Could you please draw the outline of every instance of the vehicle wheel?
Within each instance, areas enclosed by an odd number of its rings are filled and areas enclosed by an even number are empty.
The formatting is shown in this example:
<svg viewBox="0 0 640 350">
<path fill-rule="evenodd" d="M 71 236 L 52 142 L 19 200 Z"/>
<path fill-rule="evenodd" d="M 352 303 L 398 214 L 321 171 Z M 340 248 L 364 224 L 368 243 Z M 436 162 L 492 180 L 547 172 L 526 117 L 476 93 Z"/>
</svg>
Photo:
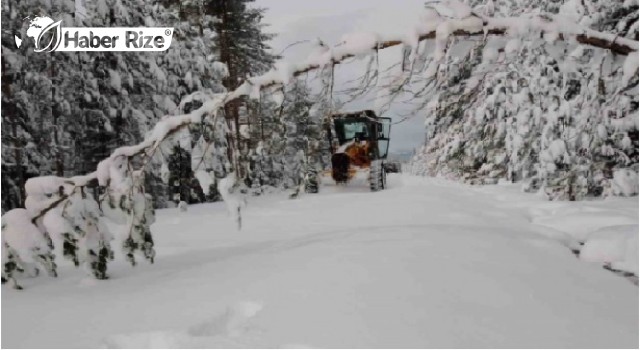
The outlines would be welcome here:
<svg viewBox="0 0 640 350">
<path fill-rule="evenodd" d="M 337 184 L 342 184 L 346 183 L 349 179 L 350 157 L 343 153 L 337 153 L 332 156 L 331 160 L 332 166 L 332 177 Z"/>
<path fill-rule="evenodd" d="M 387 173 L 383 166 L 382 168 L 381 175 L 382 190 L 387 188 Z"/>
<path fill-rule="evenodd" d="M 384 189 L 386 185 L 386 175 L 383 168 L 383 164 L 381 160 L 376 160 L 371 163 L 369 175 L 369 182 L 371 191 L 375 192 Z"/>
</svg>

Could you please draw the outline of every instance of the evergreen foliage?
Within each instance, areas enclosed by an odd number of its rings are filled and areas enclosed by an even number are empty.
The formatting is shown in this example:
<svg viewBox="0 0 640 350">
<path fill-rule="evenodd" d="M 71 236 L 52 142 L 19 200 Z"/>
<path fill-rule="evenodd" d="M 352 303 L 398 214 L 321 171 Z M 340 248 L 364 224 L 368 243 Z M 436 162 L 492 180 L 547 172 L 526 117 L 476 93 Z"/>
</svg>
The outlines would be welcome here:
<svg viewBox="0 0 640 350">
<path fill-rule="evenodd" d="M 590 196 L 612 195 L 612 182 L 616 170 L 627 169 L 638 174 L 638 126 L 632 120 L 637 119 L 638 101 L 638 82 L 637 73 L 625 82 L 620 58 L 610 52 L 582 46 L 549 44 L 542 40 L 505 39 L 496 37 L 476 41 L 465 58 L 448 55 L 439 69 L 443 82 L 427 105 L 426 142 L 412 160 L 413 173 L 432 176 L 439 175 L 475 184 L 492 184 L 502 180 L 522 183 L 525 191 L 542 191 L 551 199 L 575 200 Z M 511 16 L 536 9 L 549 13 L 557 13 L 596 30 L 609 30 L 623 37 L 638 40 L 638 10 L 628 2 L 611 4 L 605 1 L 549 1 L 529 5 L 518 2 L 471 1 L 476 13 Z"/>
</svg>

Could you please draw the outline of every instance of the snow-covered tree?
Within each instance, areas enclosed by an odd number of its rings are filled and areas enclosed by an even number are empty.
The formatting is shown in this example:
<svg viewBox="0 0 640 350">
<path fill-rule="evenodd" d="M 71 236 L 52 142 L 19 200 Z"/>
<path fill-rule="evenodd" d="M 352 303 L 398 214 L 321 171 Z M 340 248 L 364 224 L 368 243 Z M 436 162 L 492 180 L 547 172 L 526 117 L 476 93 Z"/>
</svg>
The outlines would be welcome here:
<svg viewBox="0 0 640 350">
<path fill-rule="evenodd" d="M 48 274 L 55 277 L 57 275 L 53 252 L 53 245 L 50 238 L 46 232 L 42 232 L 32 221 L 27 209 L 18 208 L 10 211 L 2 216 L 2 283 L 9 282 L 17 289 L 23 289 L 17 282 L 16 277 L 22 274 L 33 276 L 38 275 L 39 271 L 38 267 L 45 269 Z"/>
<path fill-rule="evenodd" d="M 265 25 L 262 21 L 265 9 L 249 5 L 255 0 L 206 0 L 204 3 L 205 13 L 215 17 L 214 29 L 216 34 L 215 43 L 219 51 L 219 60 L 227 66 L 228 73 L 223 82 L 228 91 L 234 90 L 240 86 L 246 77 L 262 74 L 267 71 L 272 65 L 276 57 L 269 52 L 268 41 L 272 39 L 274 35 L 264 32 Z M 245 144 L 241 143 L 241 100 L 236 100 L 226 105 L 226 115 L 235 135 L 235 147 L 243 164 L 249 162 L 251 150 L 244 149 Z M 248 174 L 243 170 L 238 169 L 242 178 Z"/>
<path fill-rule="evenodd" d="M 637 111 L 637 102 L 633 100 L 637 90 L 637 71 L 629 74 L 633 79 L 621 79 L 624 69 L 620 59 L 608 52 L 574 44 L 570 45 L 552 43 L 543 35 L 538 38 L 515 36 L 508 38 L 491 37 L 475 40 L 464 60 L 447 54 L 437 73 L 440 83 L 433 94 L 427 97 L 431 102 L 427 103 L 427 141 L 413 161 L 414 173 L 430 175 L 441 175 L 474 183 L 495 183 L 499 180 L 523 181 L 525 191 L 543 191 L 552 199 L 575 199 L 606 194 L 615 168 L 637 168 L 636 151 L 632 140 L 637 140 L 637 127 L 629 123 L 618 123 L 614 131 L 606 127 L 619 118 L 632 118 Z M 610 30 L 632 39 L 637 33 L 637 9 L 624 2 L 609 7 L 602 2 L 545 1 L 530 5 L 514 2 L 498 5 L 491 0 L 485 3 L 473 2 L 475 14 L 488 16 L 500 11 L 506 16 L 521 15 L 542 10 L 599 30 L 607 23 Z M 461 48 L 463 40 L 449 44 Z"/>
</svg>

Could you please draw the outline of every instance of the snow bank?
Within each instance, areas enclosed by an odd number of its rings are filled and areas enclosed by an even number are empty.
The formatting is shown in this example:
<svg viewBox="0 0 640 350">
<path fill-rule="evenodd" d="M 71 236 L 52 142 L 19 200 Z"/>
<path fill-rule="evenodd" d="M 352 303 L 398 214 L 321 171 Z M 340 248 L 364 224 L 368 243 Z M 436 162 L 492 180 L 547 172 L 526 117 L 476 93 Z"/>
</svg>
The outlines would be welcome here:
<svg viewBox="0 0 640 350">
<path fill-rule="evenodd" d="M 538 216 L 531 221 L 536 224 L 553 228 L 569 234 L 580 241 L 585 241 L 590 233 L 594 230 L 613 225 L 629 225 L 637 223 L 637 218 L 632 217 L 624 213 L 610 210 L 582 210 L 574 211 L 569 208 L 559 210 L 554 214 L 547 216 Z"/>
<path fill-rule="evenodd" d="M 639 275 L 639 241 L 638 237 L 639 225 L 632 225 L 610 226 L 599 229 L 589 234 L 579 255 L 580 259 L 585 261 L 605 264 L 611 267 L 612 269 L 634 273 L 635 275 Z"/>
<path fill-rule="evenodd" d="M 501 199 L 509 203 L 518 202 L 517 206 L 527 209 L 527 216 L 532 224 L 539 227 L 535 230 L 540 234 L 558 241 L 579 255 L 580 260 L 600 263 L 612 269 L 632 273 L 638 276 L 638 198 L 626 198 L 612 197 L 602 200 L 570 202 L 544 201 L 540 198 L 522 193 L 515 193 L 508 195 L 500 193 Z M 481 190 L 493 193 L 497 189 L 485 188 Z"/>
</svg>

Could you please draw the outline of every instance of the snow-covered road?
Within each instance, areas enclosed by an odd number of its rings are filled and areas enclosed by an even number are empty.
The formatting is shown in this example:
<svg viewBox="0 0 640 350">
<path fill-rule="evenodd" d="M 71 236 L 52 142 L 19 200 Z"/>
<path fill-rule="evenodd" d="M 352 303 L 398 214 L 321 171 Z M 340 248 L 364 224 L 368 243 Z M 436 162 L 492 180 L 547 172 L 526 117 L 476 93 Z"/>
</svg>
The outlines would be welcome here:
<svg viewBox="0 0 640 350">
<path fill-rule="evenodd" d="M 638 287 L 597 265 L 579 261 L 561 241 L 570 241 L 569 230 L 592 230 L 613 225 L 638 226 L 638 199 L 614 199 L 602 202 L 578 203 L 547 202 L 509 186 L 470 187 L 438 180 L 396 175 L 390 179 L 390 190 L 370 194 L 366 188 L 322 187 L 322 193 L 290 201 L 280 194 L 251 200 L 243 216 L 244 230 L 236 231 L 222 203 L 193 206 L 185 214 L 173 209 L 160 211 L 153 229 L 158 251 L 157 262 L 130 268 L 120 259 L 110 267 L 111 280 L 95 282 L 70 266 L 61 266 L 59 279 L 41 277 L 23 282 L 24 292 L 2 287 L 2 347 L 397 347 L 638 347 Z M 601 219 L 562 221 L 561 217 L 582 214 Z"/>
</svg>

